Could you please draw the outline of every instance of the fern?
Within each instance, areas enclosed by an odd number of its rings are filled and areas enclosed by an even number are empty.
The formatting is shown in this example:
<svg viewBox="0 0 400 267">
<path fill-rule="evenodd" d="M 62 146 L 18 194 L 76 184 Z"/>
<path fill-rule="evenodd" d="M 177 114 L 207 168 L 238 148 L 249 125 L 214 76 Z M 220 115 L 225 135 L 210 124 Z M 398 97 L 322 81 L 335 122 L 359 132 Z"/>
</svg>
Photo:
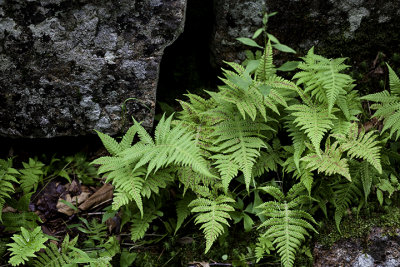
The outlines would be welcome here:
<svg viewBox="0 0 400 267">
<path fill-rule="evenodd" d="M 323 172 L 328 175 L 339 174 L 345 177 L 349 180 L 352 180 L 349 171 L 348 161 L 346 158 L 342 158 L 342 151 L 338 147 L 338 143 L 336 142 L 331 146 L 328 141 L 325 147 L 325 151 L 318 154 L 314 153 L 310 153 L 306 156 L 300 159 L 308 163 L 306 167 L 311 171 L 317 169 L 318 173 Z"/>
<path fill-rule="evenodd" d="M 379 142 L 377 141 L 373 131 L 366 133 L 364 129 L 359 130 L 357 124 L 353 124 L 350 128 L 346 136 L 339 134 L 334 135 L 338 140 L 340 147 L 343 151 L 347 151 L 348 156 L 351 158 L 355 157 L 363 159 L 367 161 L 376 168 L 379 173 L 382 173 L 382 168 L 380 160 L 380 149 Z"/>
<path fill-rule="evenodd" d="M 21 187 L 23 190 L 25 194 L 31 192 L 31 191 L 35 192 L 40 181 L 41 182 L 42 182 L 44 173 L 43 169 L 45 166 L 43 163 L 37 160 L 30 158 L 29 159 L 28 163 L 24 162 L 22 163 L 24 168 L 20 170 L 21 175 L 19 179 L 20 179 Z"/>
<path fill-rule="evenodd" d="M 211 157 L 216 160 L 217 168 L 221 173 L 222 178 L 225 189 L 228 187 L 230 181 L 236 173 L 237 168 L 242 171 L 244 175 L 247 191 L 253 178 L 252 175 L 253 167 L 260 154 L 259 149 L 266 147 L 263 139 L 264 139 L 260 132 L 265 131 L 272 131 L 272 128 L 266 124 L 260 121 L 256 121 L 251 123 L 244 121 L 241 117 L 231 113 L 228 110 L 225 114 L 225 120 L 215 126 L 215 130 L 212 135 L 216 137 L 215 146 L 214 151 L 220 153 L 216 156 Z"/>
<path fill-rule="evenodd" d="M 231 219 L 231 218 L 228 212 L 230 211 L 234 211 L 234 208 L 228 204 L 236 201 L 224 195 L 219 195 L 216 199 L 212 199 L 200 198 L 192 201 L 188 206 L 193 208 L 190 212 L 201 213 L 196 216 L 195 224 L 202 224 L 200 228 L 201 230 L 202 228 L 206 239 L 206 246 L 205 253 L 207 253 L 216 239 L 224 232 L 223 224 L 229 226 L 227 219 Z"/>
<path fill-rule="evenodd" d="M 135 214 L 131 220 L 132 224 L 130 229 L 131 233 L 131 240 L 135 242 L 136 241 L 143 238 L 146 232 L 150 226 L 150 223 L 157 218 L 163 215 L 163 213 L 162 212 L 155 209 L 147 209 L 146 212 L 142 218 L 139 214 Z"/>
<path fill-rule="evenodd" d="M 387 65 L 389 70 L 389 75 L 390 93 L 386 91 L 368 95 L 361 98 L 362 99 L 376 102 L 380 103 L 371 106 L 372 109 L 376 109 L 376 113 L 372 117 L 383 118 L 384 128 L 383 126 L 382 132 L 390 129 L 390 138 L 394 135 L 396 140 L 400 137 L 400 79 L 389 65 Z"/>
<path fill-rule="evenodd" d="M 357 179 L 350 182 L 341 182 L 337 183 L 333 186 L 334 198 L 335 213 L 334 217 L 337 229 L 340 233 L 340 223 L 346 211 L 352 203 L 356 202 L 362 194 L 359 188 Z"/>
<path fill-rule="evenodd" d="M 65 266 L 69 264 L 75 266 L 74 264 L 75 258 L 72 252 L 71 247 L 75 246 L 78 240 L 78 235 L 73 240 L 69 241 L 69 235 L 67 234 L 64 239 L 61 245 L 60 249 L 53 243 L 49 243 L 49 247 L 46 247 L 45 251 L 38 254 L 37 259 L 33 261 L 33 265 L 37 267 L 60 267 Z"/>
<path fill-rule="evenodd" d="M 185 194 L 185 195 L 182 200 L 177 201 L 176 206 L 177 220 L 174 235 L 182 225 L 185 219 L 191 214 L 191 209 L 190 211 L 189 205 L 195 198 L 196 197 L 192 194 Z"/>
<path fill-rule="evenodd" d="M 47 247 L 43 244 L 49 239 L 42 234 L 40 227 L 37 227 L 31 232 L 21 226 L 21 235 L 15 234 L 11 238 L 14 242 L 7 245 L 10 248 L 8 249 L 11 253 L 11 257 L 9 262 L 12 266 L 16 266 L 22 264 L 23 264 L 31 258 L 36 257 L 35 253 L 41 249 Z"/>
<path fill-rule="evenodd" d="M 171 128 L 171 124 L 172 116 L 167 119 L 163 116 L 156 128 L 154 142 L 152 139 L 145 131 L 143 127 L 137 123 L 136 124 L 141 141 L 133 146 L 123 151 L 120 155 L 127 161 L 138 161 L 135 165 L 134 171 L 142 166 L 147 165 L 147 176 L 153 171 L 156 171 L 160 168 L 173 164 L 181 166 L 189 166 L 198 172 L 207 176 L 214 177 L 208 170 L 206 162 L 202 156 L 199 148 L 196 144 L 194 136 L 183 127 L 178 126 Z"/>
<path fill-rule="evenodd" d="M 290 115 L 295 117 L 293 122 L 302 130 L 306 133 L 308 137 L 311 141 L 318 155 L 320 154 L 320 144 L 326 132 L 332 129 L 333 124 L 332 120 L 337 118 L 334 115 L 329 113 L 327 109 L 322 106 L 318 105 L 309 106 L 307 105 L 293 105 L 289 107 L 288 106 L 288 110 L 293 111 Z"/>
<path fill-rule="evenodd" d="M 273 240 L 273 245 L 275 246 L 284 266 L 293 266 L 295 255 L 306 235 L 309 235 L 308 230 L 316 231 L 314 227 L 309 223 L 311 222 L 316 224 L 316 222 L 310 214 L 300 209 L 300 205 L 305 204 L 309 202 L 309 198 L 301 194 L 301 185 L 294 185 L 286 196 L 276 187 L 269 186 L 260 188 L 277 200 L 275 201 L 268 201 L 259 206 L 262 210 L 261 214 L 270 217 L 260 225 L 259 228 L 267 228 L 267 230 L 262 236 Z"/>
<path fill-rule="evenodd" d="M 14 187 L 12 183 L 18 183 L 18 181 L 16 177 L 20 174 L 16 169 L 12 168 L 12 159 L 4 160 L 0 159 L 0 222 L 2 222 L 2 213 L 3 207 L 7 199 L 11 198 L 11 195 L 15 192 Z"/>
<path fill-rule="evenodd" d="M 258 67 L 257 67 L 255 79 L 259 81 L 264 82 L 269 78 L 274 75 L 276 71 L 275 67 L 273 63 L 272 48 L 270 41 L 269 39 L 264 50 L 264 52 L 260 60 Z"/>
<path fill-rule="evenodd" d="M 309 90 L 313 96 L 320 102 L 328 104 L 328 114 L 330 114 L 339 97 L 347 93 L 347 89 L 353 81 L 349 75 L 341 73 L 340 72 L 350 67 L 342 63 L 347 58 L 327 59 L 318 55 L 314 55 L 313 47 L 303 59 L 305 61 L 301 63 L 298 66 L 302 71 L 295 74 L 293 78 L 297 79 L 297 84 L 304 84 L 306 94 Z"/>
</svg>

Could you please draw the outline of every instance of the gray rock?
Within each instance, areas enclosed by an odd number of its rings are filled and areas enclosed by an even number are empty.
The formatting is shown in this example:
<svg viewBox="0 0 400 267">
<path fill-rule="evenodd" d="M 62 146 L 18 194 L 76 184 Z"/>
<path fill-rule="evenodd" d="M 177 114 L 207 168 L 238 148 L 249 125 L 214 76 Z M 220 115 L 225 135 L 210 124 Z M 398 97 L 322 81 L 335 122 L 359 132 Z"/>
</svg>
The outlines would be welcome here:
<svg viewBox="0 0 400 267">
<path fill-rule="evenodd" d="M 132 115 L 146 127 L 152 127 L 160 61 L 165 47 L 172 43 L 183 30 L 186 5 L 186 0 L 29 0 L 1 0 L 0 6 L 0 135 L 8 137 L 43 137 L 90 135 L 96 129 L 111 134 L 116 134 L 122 130 L 124 124 Z M 130 99 L 121 110 L 126 99 Z"/>
<path fill-rule="evenodd" d="M 325 248 L 318 244 L 315 245 L 313 252 L 314 262 L 314 266 L 318 267 L 339 266 L 366 267 L 391 267 L 400 266 L 400 236 L 397 230 L 397 234 L 389 233 L 382 228 L 378 227 L 373 227 L 367 238 L 367 243 L 364 239 L 351 238 L 337 241 L 329 248 Z"/>
<path fill-rule="evenodd" d="M 378 52 L 389 54 L 400 51 L 400 36 L 396 33 L 400 32 L 400 1 L 390 0 L 377 0 L 373 1 L 363 0 L 306 0 L 300 1 L 293 0 L 215 0 L 216 23 L 212 48 L 216 64 L 223 65 L 222 60 L 235 61 L 243 61 L 244 55 L 238 52 L 248 48 L 236 41 L 236 37 L 251 37 L 255 30 L 262 25 L 261 20 L 263 11 L 279 13 L 271 18 L 268 24 L 268 31 L 274 35 L 283 43 L 293 48 L 302 55 L 313 46 L 316 46 L 316 51 L 326 56 L 333 57 L 348 56 L 356 63 L 368 59 L 373 60 Z M 257 41 L 262 44 L 261 38 Z"/>
</svg>

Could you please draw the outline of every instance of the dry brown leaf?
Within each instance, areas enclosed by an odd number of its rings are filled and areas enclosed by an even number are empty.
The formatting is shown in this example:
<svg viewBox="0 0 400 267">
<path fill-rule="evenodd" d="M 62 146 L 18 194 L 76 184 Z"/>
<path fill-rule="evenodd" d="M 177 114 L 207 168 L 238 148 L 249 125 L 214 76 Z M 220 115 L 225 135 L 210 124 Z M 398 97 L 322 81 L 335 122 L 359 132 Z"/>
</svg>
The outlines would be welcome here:
<svg viewBox="0 0 400 267">
<path fill-rule="evenodd" d="M 79 206 L 80 211 L 81 210 L 88 210 L 89 208 L 106 201 L 112 199 L 113 195 L 113 189 L 112 185 L 108 184 L 104 184 L 103 186 L 92 195 L 84 202 Z"/>
</svg>

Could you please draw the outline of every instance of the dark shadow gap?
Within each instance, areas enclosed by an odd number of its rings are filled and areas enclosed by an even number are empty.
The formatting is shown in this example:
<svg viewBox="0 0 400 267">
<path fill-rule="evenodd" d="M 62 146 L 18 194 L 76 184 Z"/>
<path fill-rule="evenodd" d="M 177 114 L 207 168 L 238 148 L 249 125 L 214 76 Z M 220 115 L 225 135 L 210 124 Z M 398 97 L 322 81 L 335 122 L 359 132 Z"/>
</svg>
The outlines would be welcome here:
<svg viewBox="0 0 400 267">
<path fill-rule="evenodd" d="M 157 91 L 157 102 L 164 102 L 176 108 L 179 106 L 175 99 L 185 99 L 182 95 L 188 92 L 204 95 L 202 89 L 215 90 L 217 82 L 217 73 L 212 67 L 210 60 L 210 39 L 211 41 L 214 22 L 213 0 L 188 0 L 186 14 L 186 18 L 184 31 L 173 44 L 166 48 L 160 66 L 160 72 Z M 162 112 L 157 104 L 156 114 Z"/>
</svg>

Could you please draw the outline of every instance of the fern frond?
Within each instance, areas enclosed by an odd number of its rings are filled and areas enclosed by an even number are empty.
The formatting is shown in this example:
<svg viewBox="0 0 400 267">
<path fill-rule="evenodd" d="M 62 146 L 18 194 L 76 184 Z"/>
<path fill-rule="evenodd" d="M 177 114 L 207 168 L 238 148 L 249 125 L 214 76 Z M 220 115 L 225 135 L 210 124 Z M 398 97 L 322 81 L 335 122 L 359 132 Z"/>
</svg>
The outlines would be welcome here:
<svg viewBox="0 0 400 267">
<path fill-rule="evenodd" d="M 389 82 L 391 94 L 395 95 L 400 97 L 400 80 L 399 78 L 392 68 L 387 64 L 386 64 L 388 68 L 389 72 Z"/>
<path fill-rule="evenodd" d="M 69 235 L 67 234 L 63 241 L 60 249 L 53 243 L 49 243 L 44 252 L 40 252 L 37 256 L 37 259 L 33 263 L 34 266 L 39 267 L 62 267 L 71 264 L 72 267 L 77 265 L 73 265 L 75 259 L 70 251 L 70 247 L 74 247 L 78 239 L 77 235 L 73 240 L 69 241 Z"/>
<path fill-rule="evenodd" d="M 9 262 L 12 266 L 16 266 L 20 264 L 23 264 L 31 258 L 36 257 L 35 253 L 41 249 L 46 247 L 44 244 L 48 239 L 42 232 L 40 227 L 37 227 L 31 232 L 21 226 L 21 235 L 15 234 L 11 238 L 14 242 L 6 245 L 10 247 L 8 249 L 11 253 L 11 259 L 10 257 Z"/>
<path fill-rule="evenodd" d="M 6 212 L 7 213 L 3 213 L 2 220 L 3 218 L 3 224 L 5 228 L 6 231 L 10 231 L 12 232 L 19 231 L 21 227 L 23 227 L 27 229 L 32 229 L 38 226 L 37 221 L 41 222 L 39 217 L 36 213 L 32 212 L 22 212 L 18 213 Z"/>
<path fill-rule="evenodd" d="M 200 228 L 201 230 L 202 228 L 206 239 L 206 246 L 205 253 L 207 253 L 216 239 L 224 232 L 223 224 L 229 226 L 227 219 L 231 219 L 231 218 L 228 212 L 230 211 L 234 211 L 234 208 L 229 204 L 236 201 L 226 196 L 220 195 L 216 199 L 212 199 L 200 198 L 192 201 L 188 206 L 192 208 L 191 212 L 199 213 L 196 217 L 195 224 L 202 224 Z"/>
<path fill-rule="evenodd" d="M 382 132 L 390 129 L 390 138 L 394 135 L 396 140 L 400 137 L 400 79 L 392 69 L 388 65 L 389 71 L 389 81 L 391 93 L 385 91 L 372 94 L 362 97 L 361 99 L 377 102 L 380 104 L 375 104 L 370 107 L 377 110 L 373 116 L 373 117 L 384 118 L 384 126 Z"/>
<path fill-rule="evenodd" d="M 163 214 L 162 212 L 154 209 L 147 209 L 142 218 L 139 214 L 135 214 L 132 219 L 132 225 L 130 229 L 131 233 L 131 240 L 134 241 L 134 242 L 143 238 L 146 232 L 150 226 L 150 223 L 158 217 L 162 216 Z"/>
<path fill-rule="evenodd" d="M 352 180 L 349 171 L 348 160 L 345 158 L 341 158 L 342 152 L 338 147 L 338 143 L 336 142 L 331 146 L 327 143 L 325 146 L 325 151 L 319 155 L 315 153 L 311 153 L 301 159 L 302 161 L 307 162 L 306 168 L 311 171 L 318 170 L 318 173 L 323 172 L 328 175 L 339 174 L 345 177 L 349 180 Z"/>
<path fill-rule="evenodd" d="M 204 188 L 207 188 L 215 183 L 215 179 L 200 174 L 189 167 L 180 167 L 177 171 L 177 176 L 179 180 L 184 186 L 184 194 L 186 193 L 187 189 L 191 189 L 192 191 L 200 194 L 204 193 L 209 196 L 208 190 Z"/>
<path fill-rule="evenodd" d="M 303 58 L 304 62 L 300 63 L 298 68 L 304 70 L 295 74 L 293 78 L 297 80 L 297 85 L 304 84 L 305 88 L 305 92 L 310 92 L 319 102 L 328 104 L 328 113 L 330 114 L 339 96 L 347 93 L 346 89 L 350 86 L 353 81 L 349 75 L 341 73 L 340 72 L 350 67 L 344 64 L 343 63 L 346 58 L 329 59 L 314 54 L 313 49 L 310 49 L 309 53 Z"/>
<path fill-rule="evenodd" d="M 367 199 L 371 191 L 372 186 L 378 181 L 379 181 L 379 174 L 378 172 L 369 162 L 365 161 L 358 162 L 356 161 L 352 161 L 351 164 L 350 171 L 353 178 L 354 176 L 354 180 L 361 181 L 362 186 L 364 194 L 364 199 L 366 204 L 367 203 Z"/>
<path fill-rule="evenodd" d="M 147 135 L 144 135 L 146 139 L 144 143 L 140 142 L 118 154 L 128 161 L 134 161 L 139 160 L 135 164 L 134 171 L 142 166 L 147 165 L 147 174 L 148 176 L 153 170 L 154 172 L 163 167 L 173 164 L 180 166 L 190 166 L 194 170 L 204 175 L 211 177 L 213 176 L 208 170 L 206 161 L 202 156 L 200 149 L 196 144 L 194 135 L 179 125 L 171 128 L 171 124 L 172 116 L 167 119 L 163 116 L 156 128 L 154 142 L 151 140 L 147 140 Z M 139 136 L 141 137 L 141 132 L 145 131 L 141 125 L 137 124 Z"/>
<path fill-rule="evenodd" d="M 144 181 L 141 191 L 142 196 L 147 196 L 145 197 L 150 198 L 152 192 L 153 192 L 158 195 L 160 187 L 161 188 L 166 188 L 167 184 L 168 184 L 174 181 L 175 177 L 174 176 L 169 169 L 161 169 L 163 170 L 159 170 L 156 174 L 150 174 Z"/>
<path fill-rule="evenodd" d="M 186 218 L 191 214 L 191 209 L 189 208 L 189 204 L 196 198 L 194 194 L 185 194 L 185 196 L 180 200 L 176 202 L 176 207 L 177 219 L 176 226 L 174 234 L 176 234 L 176 233 L 183 223 Z"/>
<path fill-rule="evenodd" d="M 112 206 L 114 210 L 118 210 L 122 206 L 127 204 L 132 201 L 136 201 L 135 202 L 142 214 L 143 214 L 143 206 L 142 202 L 141 191 L 143 187 L 145 172 L 146 174 L 144 167 L 132 173 L 132 168 L 123 165 L 118 169 L 114 170 L 108 173 L 106 182 L 112 182 L 113 186 L 115 187 L 115 191 Z"/>
<path fill-rule="evenodd" d="M 333 124 L 332 120 L 337 118 L 334 115 L 329 113 L 327 109 L 322 106 L 293 105 L 287 108 L 287 110 L 295 111 L 290 114 L 295 117 L 294 123 L 302 130 L 306 133 L 308 137 L 311 141 L 318 155 L 320 152 L 320 143 L 325 133 L 329 131 L 332 128 Z"/>
<path fill-rule="evenodd" d="M 0 159 L 0 222 L 2 222 L 2 210 L 7 198 L 8 199 L 12 197 L 10 196 L 15 192 L 14 187 L 12 183 L 19 183 L 16 177 L 20 174 L 16 169 L 12 168 L 12 160 L 11 158 L 7 160 Z"/>
<path fill-rule="evenodd" d="M 216 137 L 215 146 L 215 152 L 223 153 L 224 156 L 218 156 L 217 160 L 219 159 L 218 164 L 222 164 L 221 166 L 217 165 L 217 169 L 222 170 L 226 170 L 226 164 L 235 165 L 243 172 L 247 190 L 249 190 L 250 183 L 253 178 L 252 175 L 252 169 L 256 161 L 260 154 L 259 150 L 265 147 L 265 143 L 260 132 L 265 131 L 271 131 L 271 128 L 266 124 L 262 122 L 251 122 L 244 121 L 241 117 L 234 114 L 226 114 L 226 120 L 216 125 L 214 133 L 211 135 Z M 235 170 L 235 166 L 229 173 L 224 173 L 224 179 L 225 187 L 230 181 Z"/>
<path fill-rule="evenodd" d="M 98 135 L 107 151 L 112 155 L 116 155 L 122 151 L 122 149 L 119 143 L 113 138 L 96 130 L 95 130 L 97 134 Z"/>
<path fill-rule="evenodd" d="M 351 182 L 342 182 L 338 183 L 333 186 L 334 196 L 334 205 L 336 209 L 334 215 L 336 226 L 340 233 L 340 223 L 347 209 L 350 207 L 351 203 L 356 202 L 362 194 L 355 180 Z"/>
<path fill-rule="evenodd" d="M 43 169 L 45 166 L 43 163 L 38 160 L 37 160 L 30 158 L 29 159 L 28 163 L 24 162 L 22 163 L 24 168 L 20 170 L 21 175 L 19 179 L 20 179 L 21 187 L 23 190 L 25 194 L 31 191 L 36 191 L 38 185 L 43 179 L 44 172 Z"/>
<path fill-rule="evenodd" d="M 260 59 L 258 67 L 257 67 L 255 79 L 258 81 L 264 82 L 269 78 L 274 75 L 276 71 L 275 67 L 273 63 L 273 54 L 272 47 L 270 41 L 269 39 L 267 43 L 262 56 Z"/>
<path fill-rule="evenodd" d="M 308 198 L 303 195 L 298 194 L 302 191 L 297 188 L 285 197 L 285 195 L 279 189 L 269 186 L 267 187 L 261 188 L 279 201 L 268 201 L 259 206 L 262 210 L 261 214 L 270 217 L 260 225 L 259 228 L 267 228 L 266 232 L 262 234 L 262 236 L 273 240 L 272 244 L 276 247 L 278 253 L 284 266 L 293 266 L 295 255 L 306 235 L 309 235 L 308 230 L 316 231 L 310 222 L 316 224 L 316 222 L 310 214 L 300 209 L 299 205 L 306 203 Z"/>
<path fill-rule="evenodd" d="M 377 136 L 375 136 L 373 131 L 366 133 L 364 129 L 359 130 L 357 124 L 353 124 L 346 136 L 340 135 L 341 134 L 334 135 L 338 140 L 340 147 L 343 151 L 347 151 L 347 154 L 352 158 L 354 157 L 363 159 L 367 161 L 376 168 L 379 173 L 382 173 L 382 168 L 380 158 L 380 149 L 379 142 L 375 140 Z"/>
</svg>

